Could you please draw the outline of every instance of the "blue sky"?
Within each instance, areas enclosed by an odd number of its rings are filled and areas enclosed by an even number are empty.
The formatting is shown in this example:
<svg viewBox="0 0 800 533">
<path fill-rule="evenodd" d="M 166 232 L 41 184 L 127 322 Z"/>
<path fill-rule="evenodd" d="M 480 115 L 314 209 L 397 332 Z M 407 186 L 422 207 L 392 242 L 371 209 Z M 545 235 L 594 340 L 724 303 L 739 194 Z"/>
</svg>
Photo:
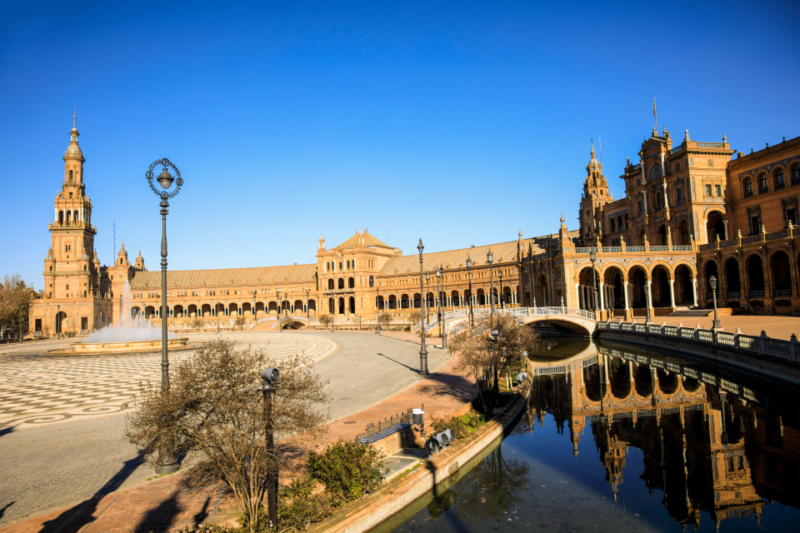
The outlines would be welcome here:
<svg viewBox="0 0 800 533">
<path fill-rule="evenodd" d="M 160 219 L 157 201 L 143 176 L 151 161 L 167 156 L 180 168 L 187 183 L 171 206 L 169 219 L 170 269 L 238 267 L 313 262 L 320 230 L 332 246 L 363 228 L 410 254 L 421 236 L 430 251 L 512 240 L 521 228 L 527 237 L 556 231 L 562 210 L 570 228 L 577 227 L 577 211 L 591 138 L 602 137 L 603 159 L 615 198 L 623 194 L 620 176 L 627 156 L 633 158 L 653 126 L 652 101 L 657 97 L 659 128 L 665 124 L 679 143 L 686 128 L 694 140 L 719 141 L 725 133 L 734 148 L 747 152 L 800 135 L 800 32 L 800 2 L 545 3 L 523 2 L 251 2 L 71 2 L 8 2 L 0 4 L 0 142 L 6 153 L 2 182 L 0 275 L 18 273 L 42 289 L 41 270 L 49 243 L 47 224 L 63 175 L 63 154 L 69 142 L 73 108 L 77 106 L 87 186 L 98 231 L 96 248 L 103 264 L 114 259 L 112 221 L 133 258 L 140 247 L 150 270 L 159 268 Z"/>
</svg>

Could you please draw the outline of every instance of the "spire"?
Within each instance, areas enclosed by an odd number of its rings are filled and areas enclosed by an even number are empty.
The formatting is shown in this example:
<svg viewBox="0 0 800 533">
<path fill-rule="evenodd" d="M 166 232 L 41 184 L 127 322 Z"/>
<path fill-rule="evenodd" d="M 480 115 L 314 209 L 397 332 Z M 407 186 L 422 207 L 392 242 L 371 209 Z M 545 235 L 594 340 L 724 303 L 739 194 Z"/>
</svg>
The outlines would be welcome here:
<svg viewBox="0 0 800 533">
<path fill-rule="evenodd" d="M 64 159 L 70 158 L 79 159 L 82 161 L 84 160 L 82 152 L 79 146 L 78 141 L 79 133 L 76 126 L 76 110 L 73 115 L 73 127 L 70 132 L 70 137 L 71 139 L 70 144 L 65 152 Z"/>
<path fill-rule="evenodd" d="M 560 228 L 562 229 L 566 229 L 565 223 L 565 219 L 562 211 L 560 219 Z"/>
</svg>

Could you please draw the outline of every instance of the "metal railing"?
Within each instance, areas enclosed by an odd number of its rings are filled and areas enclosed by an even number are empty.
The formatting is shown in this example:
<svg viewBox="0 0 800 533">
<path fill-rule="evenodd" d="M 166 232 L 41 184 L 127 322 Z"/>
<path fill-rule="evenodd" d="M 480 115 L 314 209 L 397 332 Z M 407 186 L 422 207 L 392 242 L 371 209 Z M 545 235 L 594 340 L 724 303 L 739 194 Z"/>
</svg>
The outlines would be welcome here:
<svg viewBox="0 0 800 533">
<path fill-rule="evenodd" d="M 709 345 L 723 347 L 737 351 L 748 352 L 754 352 L 760 355 L 777 359 L 794 364 L 800 364 L 800 342 L 793 333 L 790 341 L 768 337 L 763 330 L 760 336 L 755 336 L 697 328 L 678 327 L 672 326 L 622 322 L 601 322 L 597 325 L 599 331 L 615 331 L 639 333 L 659 337 L 677 337 L 683 340 Z"/>
<path fill-rule="evenodd" d="M 408 410 L 377 423 L 371 423 L 367 425 L 364 432 L 360 434 L 355 438 L 356 442 L 360 442 L 364 444 L 369 444 L 386 437 L 403 429 L 409 426 L 413 423 L 413 414 L 410 407 Z"/>
</svg>

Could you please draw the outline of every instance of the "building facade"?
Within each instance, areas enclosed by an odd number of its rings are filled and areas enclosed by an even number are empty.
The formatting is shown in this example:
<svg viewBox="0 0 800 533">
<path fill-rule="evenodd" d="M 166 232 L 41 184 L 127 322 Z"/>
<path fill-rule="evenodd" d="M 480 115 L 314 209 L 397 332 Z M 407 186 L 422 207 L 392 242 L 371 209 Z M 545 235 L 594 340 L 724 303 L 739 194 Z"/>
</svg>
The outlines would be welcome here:
<svg viewBox="0 0 800 533">
<path fill-rule="evenodd" d="M 64 179 L 54 205 L 54 221 L 49 224 L 51 243 L 44 265 L 45 296 L 32 304 L 30 322 L 40 334 L 85 332 L 124 321 L 123 309 L 148 319 L 160 319 L 163 313 L 172 327 L 252 322 L 282 316 L 296 318 L 297 327 L 320 315 L 331 315 L 339 325 L 375 321 L 383 312 L 406 318 L 416 316 L 425 300 L 428 307 L 463 308 L 469 306 L 563 306 L 600 310 L 603 317 L 625 317 L 666 314 L 683 307 L 708 307 L 710 278 L 717 277 L 719 305 L 751 312 L 800 313 L 796 191 L 800 190 L 800 137 L 746 156 L 731 150 L 726 138 L 720 143 L 691 141 L 687 130 L 682 143 L 674 147 L 669 131 L 655 132 L 641 144 L 638 164 L 627 163 L 623 170 L 625 197 L 615 200 L 592 146 L 578 215 L 579 230 L 569 231 L 562 216 L 557 234 L 525 239 L 521 231 L 514 240 L 456 250 L 406 255 L 362 229 L 338 246 L 328 247 L 321 235 L 313 262 L 282 266 L 168 272 L 168 307 L 164 314 L 160 309 L 161 273 L 148 271 L 140 252 L 132 264 L 123 243 L 112 266 L 101 266 L 93 246 L 97 231 L 91 222 L 92 204 L 85 191 L 83 155 L 74 123 L 64 161 Z"/>
</svg>

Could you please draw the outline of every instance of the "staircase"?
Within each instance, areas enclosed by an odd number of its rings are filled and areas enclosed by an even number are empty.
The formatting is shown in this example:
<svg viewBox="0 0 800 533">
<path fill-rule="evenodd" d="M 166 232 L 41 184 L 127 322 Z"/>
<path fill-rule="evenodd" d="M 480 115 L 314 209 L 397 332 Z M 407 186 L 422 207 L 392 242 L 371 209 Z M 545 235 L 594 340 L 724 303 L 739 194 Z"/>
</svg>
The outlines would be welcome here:
<svg viewBox="0 0 800 533">
<path fill-rule="evenodd" d="M 696 308 L 693 309 L 688 307 L 678 307 L 676 311 L 667 316 L 671 317 L 686 318 L 709 317 L 713 312 L 712 310 Z"/>
</svg>

